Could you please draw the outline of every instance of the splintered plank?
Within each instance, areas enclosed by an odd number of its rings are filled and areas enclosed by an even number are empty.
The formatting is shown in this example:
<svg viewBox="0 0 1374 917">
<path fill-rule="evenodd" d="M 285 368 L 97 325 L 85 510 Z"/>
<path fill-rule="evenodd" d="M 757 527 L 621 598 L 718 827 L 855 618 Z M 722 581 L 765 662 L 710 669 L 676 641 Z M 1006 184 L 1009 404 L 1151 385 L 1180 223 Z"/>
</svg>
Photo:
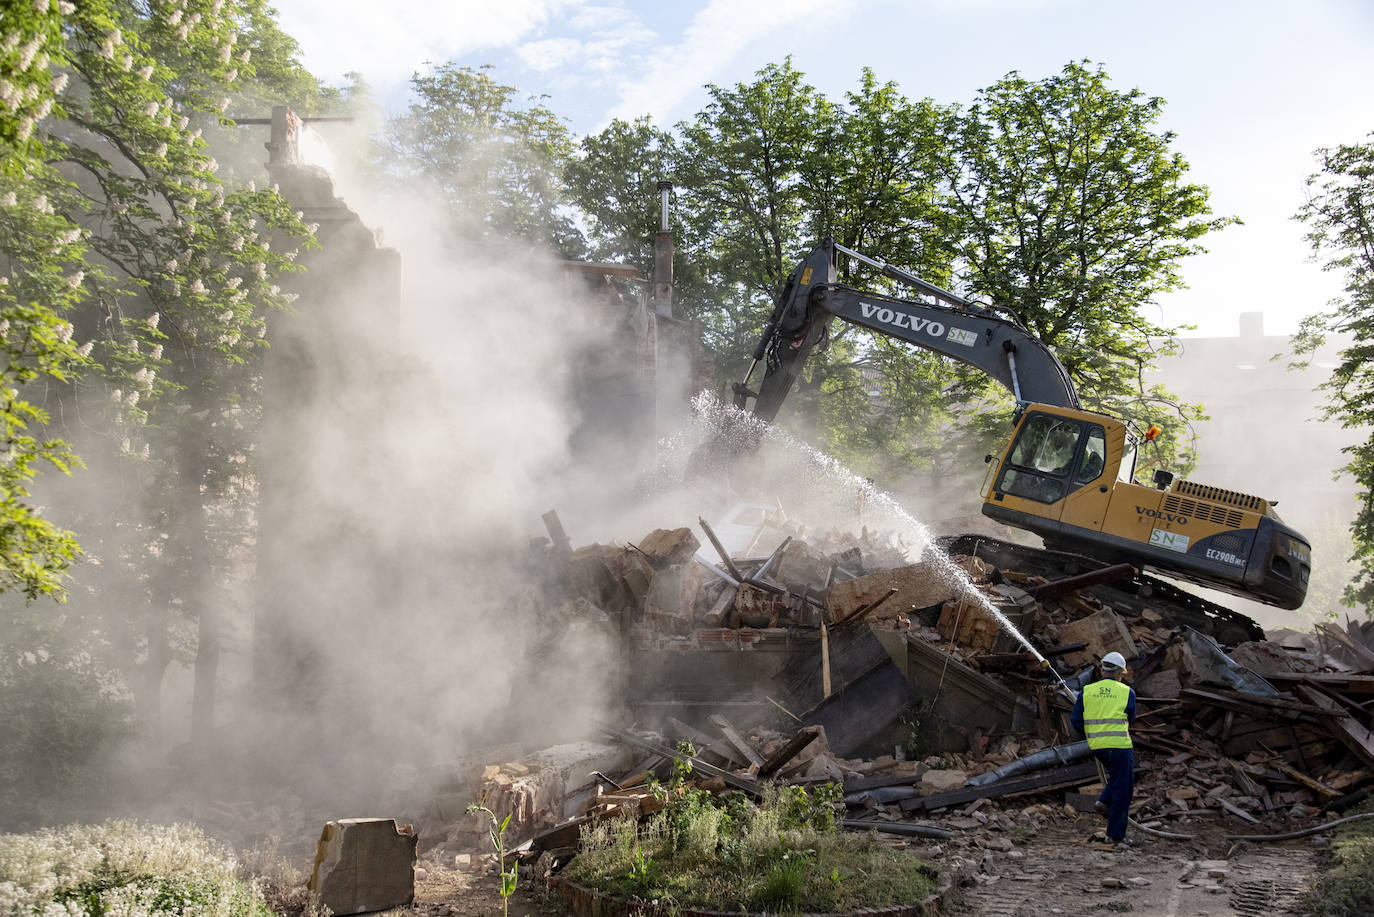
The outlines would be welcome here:
<svg viewBox="0 0 1374 917">
<path fill-rule="evenodd" d="M 708 718 L 713 725 L 719 730 L 729 744 L 752 765 L 756 767 L 762 767 L 763 760 L 751 745 L 743 738 L 726 718 L 719 714 L 711 714 Z"/>
</svg>

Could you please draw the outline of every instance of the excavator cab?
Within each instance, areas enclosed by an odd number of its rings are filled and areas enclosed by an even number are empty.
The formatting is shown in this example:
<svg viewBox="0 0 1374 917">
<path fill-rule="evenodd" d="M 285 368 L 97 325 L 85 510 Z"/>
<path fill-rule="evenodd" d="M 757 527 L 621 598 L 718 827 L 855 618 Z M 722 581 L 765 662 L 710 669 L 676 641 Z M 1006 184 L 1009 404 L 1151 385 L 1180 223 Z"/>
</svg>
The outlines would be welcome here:
<svg viewBox="0 0 1374 917">
<path fill-rule="evenodd" d="M 1085 410 L 1041 404 L 1018 404 L 1015 432 L 982 489 L 984 515 L 1041 535 L 1048 547 L 1159 569 L 1188 581 L 1292 609 L 1302 605 L 1310 573 L 1310 545 L 1298 533 L 1285 525 L 1266 499 L 1157 475 L 1153 487 L 1134 482 L 1137 440 L 1120 420 Z"/>
</svg>

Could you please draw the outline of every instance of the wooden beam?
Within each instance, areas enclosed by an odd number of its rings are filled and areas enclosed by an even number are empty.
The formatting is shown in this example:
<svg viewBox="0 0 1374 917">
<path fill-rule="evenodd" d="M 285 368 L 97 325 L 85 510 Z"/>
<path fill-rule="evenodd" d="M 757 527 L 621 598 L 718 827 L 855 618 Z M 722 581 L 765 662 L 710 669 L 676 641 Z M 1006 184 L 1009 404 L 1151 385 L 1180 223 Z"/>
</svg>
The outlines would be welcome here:
<svg viewBox="0 0 1374 917">
<path fill-rule="evenodd" d="M 1297 694 L 1314 705 L 1325 708 L 1328 712 L 1327 724 L 1335 736 L 1367 764 L 1374 765 L 1374 735 L 1333 701 L 1315 688 L 1301 684 L 1294 687 Z"/>
<path fill-rule="evenodd" d="M 759 779 L 765 779 L 778 771 L 795 758 L 804 748 L 810 744 L 821 734 L 822 730 L 820 726 L 807 726 L 797 731 L 791 740 L 767 759 L 760 767 L 758 773 Z"/>
<path fill-rule="evenodd" d="M 752 765 L 760 768 L 764 762 L 761 757 L 724 716 L 717 714 L 711 714 L 708 718 L 711 722 L 721 733 L 729 744 Z"/>
<path fill-rule="evenodd" d="M 1096 762 L 1083 762 L 1025 777 L 1006 780 L 980 787 L 966 787 L 948 792 L 902 800 L 899 804 L 903 811 L 932 810 L 965 803 L 984 798 L 995 798 L 1032 793 L 1048 792 L 1099 780 Z"/>
</svg>

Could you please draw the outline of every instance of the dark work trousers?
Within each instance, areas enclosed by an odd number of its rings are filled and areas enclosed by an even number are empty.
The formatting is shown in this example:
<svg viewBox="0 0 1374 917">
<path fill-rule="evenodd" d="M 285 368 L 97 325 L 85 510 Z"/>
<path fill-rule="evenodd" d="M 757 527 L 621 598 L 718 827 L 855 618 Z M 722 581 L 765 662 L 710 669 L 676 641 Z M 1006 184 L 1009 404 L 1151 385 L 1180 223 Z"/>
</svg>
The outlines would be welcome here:
<svg viewBox="0 0 1374 917">
<path fill-rule="evenodd" d="M 1130 805 L 1133 797 L 1134 773 L 1134 757 L 1132 748 L 1108 748 L 1093 751 L 1093 755 L 1106 766 L 1107 780 L 1099 800 L 1108 806 L 1106 835 L 1110 839 L 1122 839 L 1126 833 Z"/>
</svg>

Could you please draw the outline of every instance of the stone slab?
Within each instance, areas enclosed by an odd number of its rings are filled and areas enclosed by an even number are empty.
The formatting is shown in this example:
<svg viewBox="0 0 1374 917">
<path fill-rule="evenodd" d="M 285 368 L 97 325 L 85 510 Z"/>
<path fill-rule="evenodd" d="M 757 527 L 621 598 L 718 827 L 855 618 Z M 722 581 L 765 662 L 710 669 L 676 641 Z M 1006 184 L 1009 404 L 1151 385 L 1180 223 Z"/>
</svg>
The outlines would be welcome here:
<svg viewBox="0 0 1374 917">
<path fill-rule="evenodd" d="M 418 838 L 411 825 L 397 826 L 394 819 L 370 818 L 352 818 L 327 822 L 318 842 L 314 868 L 307 887 L 318 894 L 323 905 L 336 915 L 351 915 L 410 905 L 414 901 L 416 855 Z"/>
</svg>

